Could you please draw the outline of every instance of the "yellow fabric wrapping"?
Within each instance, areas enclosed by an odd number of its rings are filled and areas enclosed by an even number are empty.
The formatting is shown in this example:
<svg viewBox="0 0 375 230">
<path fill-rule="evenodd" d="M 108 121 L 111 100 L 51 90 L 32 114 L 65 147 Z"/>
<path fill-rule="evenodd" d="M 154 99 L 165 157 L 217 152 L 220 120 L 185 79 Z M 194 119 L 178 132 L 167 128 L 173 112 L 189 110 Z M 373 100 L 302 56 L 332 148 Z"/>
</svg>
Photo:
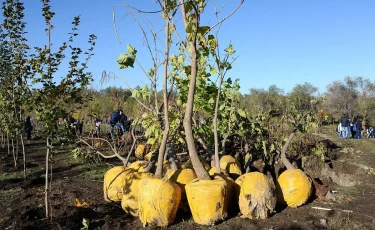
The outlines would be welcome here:
<svg viewBox="0 0 375 230">
<path fill-rule="evenodd" d="M 150 151 L 152 152 L 147 153 L 144 158 L 145 158 L 146 161 L 150 161 L 153 153 L 154 153 L 154 151 Z"/>
<path fill-rule="evenodd" d="M 168 180 L 156 178 L 148 178 L 141 181 L 138 186 L 138 192 L 139 214 L 140 219 L 144 227 L 148 224 L 152 225 L 156 225 L 160 227 L 165 227 L 174 222 L 181 198 L 181 191 L 180 187 L 176 184 Z"/>
<path fill-rule="evenodd" d="M 261 173 L 257 172 L 253 172 L 244 174 L 237 179 L 236 182 L 237 189 L 236 190 L 236 195 L 238 198 L 239 207 L 243 218 L 258 219 L 265 219 L 269 217 L 273 212 L 275 208 L 276 204 L 275 187 L 273 181 L 265 175 Z"/>
<path fill-rule="evenodd" d="M 238 160 L 237 160 L 233 157 L 229 155 L 225 155 L 221 157 L 220 162 L 220 167 L 226 170 L 233 179 L 237 179 L 242 173 L 241 166 Z"/>
<path fill-rule="evenodd" d="M 163 165 L 163 174 L 164 178 L 168 179 L 173 175 L 176 170 L 172 170 L 172 169 L 169 163 L 167 163 Z"/>
<path fill-rule="evenodd" d="M 150 178 L 154 176 L 150 173 L 142 172 L 138 172 L 133 170 L 131 173 L 128 173 L 125 179 L 123 189 L 123 196 L 121 201 L 121 205 L 123 209 L 125 212 L 134 216 L 138 216 L 138 185 L 141 180 L 146 178 Z"/>
<path fill-rule="evenodd" d="M 145 172 L 146 169 L 149 163 L 150 162 L 144 161 L 136 161 L 134 162 L 128 167 L 134 169 L 139 172 Z"/>
<path fill-rule="evenodd" d="M 141 159 L 143 159 L 144 154 L 146 147 L 147 146 L 143 144 L 139 144 L 136 149 L 135 152 L 135 154 L 136 158 Z"/>
<path fill-rule="evenodd" d="M 179 169 L 173 173 L 169 179 L 173 182 L 177 184 L 181 189 L 182 200 L 183 199 L 187 198 L 186 197 L 185 185 L 197 178 L 195 171 L 191 169 Z"/>
<path fill-rule="evenodd" d="M 308 176 L 305 173 L 298 169 L 291 170 L 286 170 L 279 176 L 278 180 L 282 193 L 282 200 L 284 200 L 289 207 L 295 208 L 304 204 L 308 201 L 312 192 L 312 182 Z"/>
<path fill-rule="evenodd" d="M 226 211 L 227 204 L 225 204 L 226 201 L 227 185 L 226 181 L 220 177 L 215 177 L 214 180 L 202 180 L 196 179 L 189 183 L 185 187 L 188 201 L 193 218 L 196 223 L 203 225 L 213 225 L 218 222 L 225 219 L 227 216 L 227 209 Z"/>
<path fill-rule="evenodd" d="M 107 201 L 119 201 L 121 200 L 123 196 L 122 189 L 125 183 L 125 179 L 127 175 L 133 171 L 135 170 L 121 166 L 115 166 L 107 171 L 104 176 L 103 191 L 104 189 L 104 199 Z"/>
<path fill-rule="evenodd" d="M 193 167 L 190 158 L 186 163 L 181 165 L 181 168 L 184 169 L 193 169 Z M 207 171 L 211 168 L 210 163 L 209 165 L 203 157 L 199 157 L 200 161 L 203 165 L 204 167 Z"/>
<path fill-rule="evenodd" d="M 216 174 L 217 172 L 216 167 L 211 167 L 213 168 L 210 168 L 208 172 L 210 176 L 212 176 Z M 228 172 L 224 169 L 222 167 L 221 169 L 221 173 L 227 176 L 229 176 Z"/>
<path fill-rule="evenodd" d="M 226 203 L 225 203 L 227 206 L 227 212 L 234 211 L 237 205 L 236 206 L 237 201 L 235 198 L 234 193 L 235 185 L 235 181 L 230 177 L 229 176 L 225 170 L 221 169 L 222 174 L 217 174 L 216 171 L 216 167 L 214 167 L 210 169 L 209 173 L 212 178 L 219 177 L 220 177 L 226 181 L 227 185 Z"/>
</svg>

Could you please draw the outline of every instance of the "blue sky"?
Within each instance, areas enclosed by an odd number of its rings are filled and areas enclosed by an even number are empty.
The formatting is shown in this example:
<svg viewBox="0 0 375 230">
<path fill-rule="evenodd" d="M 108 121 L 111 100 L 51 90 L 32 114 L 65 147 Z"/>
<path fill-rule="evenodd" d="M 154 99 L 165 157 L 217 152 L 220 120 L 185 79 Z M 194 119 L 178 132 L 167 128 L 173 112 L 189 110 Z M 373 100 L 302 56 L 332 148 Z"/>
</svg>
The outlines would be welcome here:
<svg viewBox="0 0 375 230">
<path fill-rule="evenodd" d="M 237 51 L 238 59 L 227 76 L 234 78 L 240 78 L 241 92 L 248 93 L 250 88 L 267 88 L 271 85 L 275 84 L 286 91 L 290 90 L 297 84 L 309 82 L 318 87 L 320 92 L 324 92 L 328 84 L 335 80 L 341 80 L 346 76 L 360 76 L 371 79 L 375 79 L 375 5 L 373 0 L 352 1 L 346 0 L 319 0 L 311 1 L 289 0 L 280 1 L 258 0 L 245 0 L 245 2 L 235 15 L 226 21 L 221 28 L 219 41 L 223 48 L 231 42 Z M 95 55 L 89 63 L 89 69 L 95 77 L 94 87 L 100 88 L 99 80 L 103 71 L 112 71 L 123 79 L 131 86 L 141 85 L 147 80 L 140 68 L 136 64 L 134 69 L 119 70 L 116 61 L 120 53 L 125 52 L 127 43 L 132 44 L 138 51 L 138 60 L 147 70 L 151 67 L 150 56 L 145 46 L 139 29 L 130 17 L 125 17 L 126 9 L 115 4 L 121 4 L 121 0 L 52 0 L 52 10 L 57 13 L 52 22 L 55 28 L 52 34 L 52 39 L 55 49 L 68 38 L 68 33 L 71 27 L 71 22 L 74 16 L 81 15 L 80 37 L 77 41 L 76 45 L 86 48 L 88 35 L 92 33 L 98 36 L 97 45 Z M 33 46 L 43 45 L 47 40 L 44 30 L 44 21 L 41 15 L 42 3 L 38 0 L 26 0 L 25 5 L 25 11 L 29 43 Z M 122 2 L 130 4 L 142 9 L 149 10 L 160 9 L 152 0 L 123 0 Z M 159 15 L 138 15 L 139 20 L 143 22 L 146 16 L 153 22 L 159 32 L 163 25 Z M 204 24 L 212 25 L 216 22 L 212 3 L 202 20 Z M 234 9 L 239 1 L 233 0 L 227 0 L 225 9 L 219 17 L 223 17 Z M 113 28 L 112 13 L 112 7 L 115 7 L 118 32 L 122 43 L 118 42 Z M 126 87 L 122 80 L 105 84 Z M 225 2 L 218 0 L 219 4 Z M 176 15 L 180 18 L 180 12 Z"/>
</svg>

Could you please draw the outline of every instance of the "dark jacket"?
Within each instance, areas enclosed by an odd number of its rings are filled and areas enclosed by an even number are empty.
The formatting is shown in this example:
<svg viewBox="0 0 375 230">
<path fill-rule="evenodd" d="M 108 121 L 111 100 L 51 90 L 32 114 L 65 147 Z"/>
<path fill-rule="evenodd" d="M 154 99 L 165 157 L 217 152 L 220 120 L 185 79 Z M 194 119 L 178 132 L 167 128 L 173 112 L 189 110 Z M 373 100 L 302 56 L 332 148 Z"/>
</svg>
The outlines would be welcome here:
<svg viewBox="0 0 375 230">
<path fill-rule="evenodd" d="M 127 116 L 124 114 L 122 114 L 120 120 L 120 124 L 121 122 L 124 126 L 127 120 Z"/>
<path fill-rule="evenodd" d="M 24 124 L 24 128 L 25 132 L 31 132 L 32 130 L 32 126 L 31 122 L 30 117 L 27 117 L 27 118 Z"/>
<path fill-rule="evenodd" d="M 356 129 L 357 131 L 361 131 L 362 129 L 362 123 L 361 119 L 358 119 L 356 125 Z"/>
<path fill-rule="evenodd" d="M 68 121 L 69 126 L 70 125 L 75 123 L 77 121 L 71 116 L 69 116 Z"/>
<path fill-rule="evenodd" d="M 341 120 L 342 127 L 349 127 L 350 123 L 349 119 L 347 117 L 343 117 Z"/>
<path fill-rule="evenodd" d="M 114 111 L 111 116 L 110 123 L 111 124 L 115 124 L 119 122 L 121 118 L 120 111 L 121 110 L 116 110 L 118 111 Z"/>
</svg>

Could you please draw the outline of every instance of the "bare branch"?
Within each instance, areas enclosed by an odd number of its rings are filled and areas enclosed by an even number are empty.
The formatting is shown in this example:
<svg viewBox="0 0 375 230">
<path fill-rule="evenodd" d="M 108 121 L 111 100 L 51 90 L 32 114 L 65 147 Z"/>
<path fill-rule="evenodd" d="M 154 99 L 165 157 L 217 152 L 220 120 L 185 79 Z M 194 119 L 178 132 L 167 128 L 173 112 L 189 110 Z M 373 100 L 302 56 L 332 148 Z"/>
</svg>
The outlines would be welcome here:
<svg viewBox="0 0 375 230">
<path fill-rule="evenodd" d="M 152 14 L 159 13 L 163 12 L 164 9 L 152 11 L 147 11 L 139 9 L 128 4 L 122 3 L 121 4 L 117 4 L 114 6 L 124 6 L 131 9 L 135 11 L 135 12 L 132 13 L 139 13 Z M 190 0 L 190 1 L 183 2 L 176 5 L 171 6 L 166 8 L 165 10 L 167 10 L 175 8 L 180 6 L 186 3 L 190 3 L 194 2 Z"/>
<path fill-rule="evenodd" d="M 95 150 L 95 153 L 99 154 L 102 157 L 106 159 L 115 158 L 115 157 L 119 158 L 122 162 L 124 162 L 127 160 L 118 154 L 118 153 L 106 139 L 100 138 L 93 138 L 91 139 L 103 140 L 107 142 L 110 146 L 114 154 L 109 156 L 107 155 L 102 154 L 101 152 L 97 150 L 86 141 L 83 139 L 81 138 L 80 137 L 78 142 L 81 142 L 85 144 L 91 149 Z"/>
<path fill-rule="evenodd" d="M 238 6 L 228 15 L 214 25 L 210 27 L 210 28 L 206 33 L 206 34 L 214 28 L 222 23 L 233 15 L 240 7 L 244 2 L 244 0 L 241 0 Z"/>
<path fill-rule="evenodd" d="M 115 12 L 113 7 L 112 9 L 113 21 L 114 29 L 116 36 L 120 44 L 121 44 L 121 40 L 120 40 L 117 30 L 116 25 Z"/>
</svg>

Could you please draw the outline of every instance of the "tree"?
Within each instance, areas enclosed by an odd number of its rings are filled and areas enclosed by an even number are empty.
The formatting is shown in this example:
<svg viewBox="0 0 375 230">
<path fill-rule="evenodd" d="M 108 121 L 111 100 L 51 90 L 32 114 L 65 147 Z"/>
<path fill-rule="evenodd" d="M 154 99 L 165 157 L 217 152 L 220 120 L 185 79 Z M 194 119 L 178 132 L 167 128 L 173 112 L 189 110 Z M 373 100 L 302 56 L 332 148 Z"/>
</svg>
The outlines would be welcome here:
<svg viewBox="0 0 375 230">
<path fill-rule="evenodd" d="M 33 103 L 41 121 L 46 125 L 44 127 L 47 134 L 46 140 L 47 146 L 46 160 L 45 193 L 45 199 L 46 217 L 50 217 L 49 202 L 49 191 L 48 187 L 49 175 L 49 163 L 52 146 L 51 142 L 54 137 L 54 132 L 57 126 L 57 121 L 61 118 L 66 118 L 71 111 L 67 111 L 65 103 L 78 104 L 83 100 L 80 94 L 90 82 L 92 78 L 91 73 L 87 72 L 87 63 L 92 56 L 95 44 L 96 36 L 92 34 L 89 37 L 88 41 L 90 48 L 84 53 L 85 57 L 82 63 L 80 57 L 83 51 L 78 47 L 72 47 L 73 39 L 78 36 L 78 28 L 80 21 L 80 17 L 75 17 L 72 23 L 73 27 L 68 41 L 63 43 L 59 48 L 57 52 L 52 52 L 51 30 L 54 28 L 51 22 L 55 13 L 51 11 L 50 0 L 43 0 L 43 6 L 42 10 L 46 25 L 47 39 L 47 43 L 43 48 L 39 47 L 35 47 L 35 52 L 31 54 L 30 60 L 28 60 L 32 70 L 31 75 L 33 79 L 33 83 L 39 83 L 43 86 L 37 89 L 33 95 Z M 65 52 L 70 50 L 69 70 L 59 83 L 54 81 L 55 75 L 66 56 Z"/>
<path fill-rule="evenodd" d="M 288 95 L 290 99 L 291 103 L 293 103 L 296 107 L 298 109 L 302 111 L 308 111 L 312 109 L 312 100 L 314 99 L 314 95 L 318 90 L 318 88 L 309 83 L 305 82 L 304 84 L 297 84 Z"/>
</svg>

